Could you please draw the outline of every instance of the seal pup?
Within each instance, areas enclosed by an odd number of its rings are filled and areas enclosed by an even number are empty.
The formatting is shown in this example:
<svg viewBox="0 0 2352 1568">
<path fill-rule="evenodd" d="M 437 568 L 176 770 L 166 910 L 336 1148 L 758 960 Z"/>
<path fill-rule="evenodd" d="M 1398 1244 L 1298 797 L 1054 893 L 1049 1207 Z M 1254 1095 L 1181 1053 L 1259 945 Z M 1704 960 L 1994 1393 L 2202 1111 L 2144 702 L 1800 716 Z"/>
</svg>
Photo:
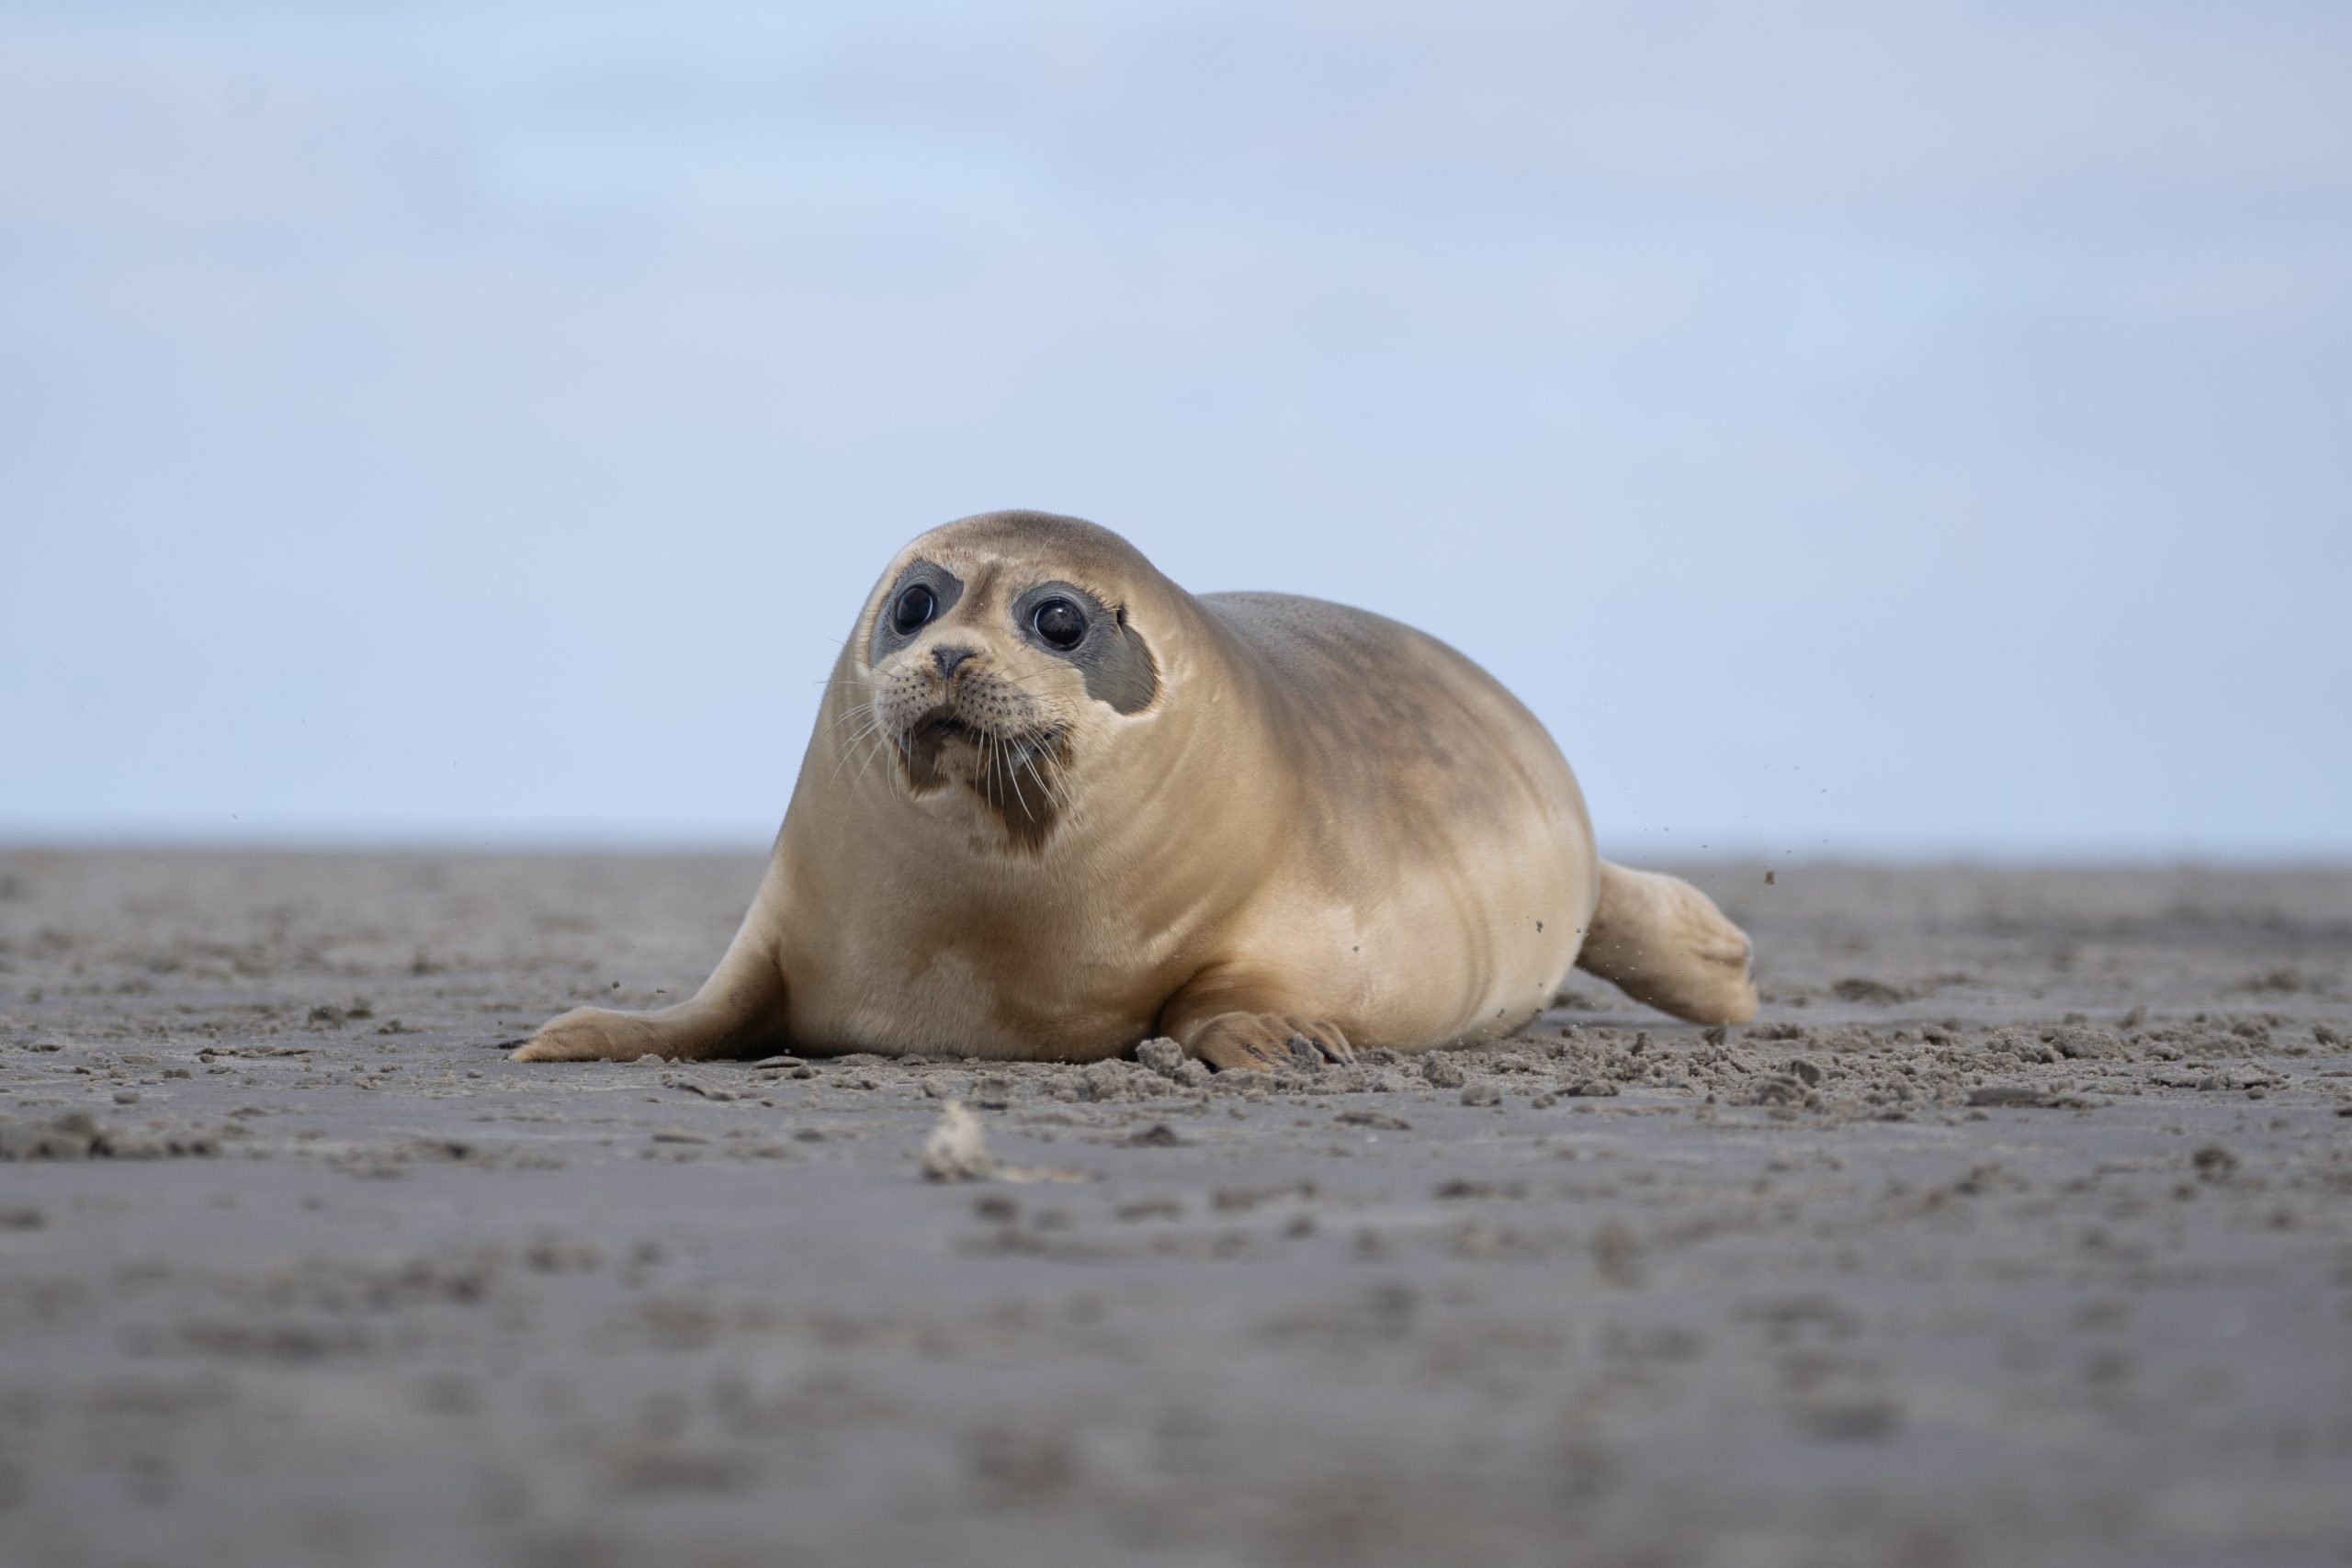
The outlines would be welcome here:
<svg viewBox="0 0 2352 1568">
<path fill-rule="evenodd" d="M 551 1021 L 514 1054 L 521 1061 L 738 1056 L 776 1048 L 1083 1062 L 1114 1056 L 1158 1034 L 1217 1069 L 1267 1069 L 1291 1061 L 1292 1043 L 1336 1062 L 1371 1046 L 1406 1051 L 1511 1032 L 1541 1012 L 1575 964 L 1670 1014 L 1711 1023 L 1747 1021 L 1756 1008 L 1746 936 L 1688 883 L 1599 861 L 1576 778 L 1541 724 L 1492 677 L 1440 641 L 1378 615 L 1271 592 L 1187 594 L 1116 534 L 1076 518 L 1004 511 L 944 525 L 909 544 L 882 574 L 844 643 L 760 889 L 730 948 L 693 998 L 652 1014 L 580 1009 Z"/>
</svg>

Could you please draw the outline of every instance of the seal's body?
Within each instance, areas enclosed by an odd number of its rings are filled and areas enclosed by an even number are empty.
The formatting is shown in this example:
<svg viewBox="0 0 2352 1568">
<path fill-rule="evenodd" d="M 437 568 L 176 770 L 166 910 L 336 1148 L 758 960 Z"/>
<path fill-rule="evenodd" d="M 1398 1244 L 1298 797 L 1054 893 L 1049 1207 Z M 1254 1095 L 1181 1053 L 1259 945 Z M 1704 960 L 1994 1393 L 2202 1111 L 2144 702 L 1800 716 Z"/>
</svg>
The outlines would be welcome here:
<svg viewBox="0 0 2352 1568">
<path fill-rule="evenodd" d="M 1073 519 L 1010 512 L 950 524 L 909 545 L 877 584 L 843 649 L 759 895 L 720 967 L 690 1002 L 648 1016 L 581 1010 L 555 1021 L 515 1054 L 523 1060 L 725 1055 L 778 1047 L 1083 1061 L 1115 1055 L 1159 1033 L 1220 1068 L 1273 1066 L 1296 1037 L 1343 1061 L 1358 1047 L 1411 1048 L 1511 1032 L 1535 1016 L 1576 962 L 1681 1016 L 1724 1022 L 1753 1016 L 1746 939 L 1688 885 L 1600 863 L 1574 774 L 1538 722 L 1493 679 L 1442 643 L 1385 618 L 1317 601 L 1269 594 L 1187 595 L 1114 534 Z"/>
</svg>

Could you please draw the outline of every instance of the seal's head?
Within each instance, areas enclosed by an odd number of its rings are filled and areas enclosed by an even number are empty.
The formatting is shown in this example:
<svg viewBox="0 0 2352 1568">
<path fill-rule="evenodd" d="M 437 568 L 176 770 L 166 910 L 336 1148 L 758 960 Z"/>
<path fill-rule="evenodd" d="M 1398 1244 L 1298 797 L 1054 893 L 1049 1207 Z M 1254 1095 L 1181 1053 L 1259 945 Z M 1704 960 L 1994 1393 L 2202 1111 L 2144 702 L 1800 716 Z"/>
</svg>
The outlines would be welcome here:
<svg viewBox="0 0 2352 1568">
<path fill-rule="evenodd" d="M 1001 820 L 1012 844 L 1033 851 L 1044 844 L 1070 799 L 1070 776 L 1114 720 L 1148 716 L 1160 698 L 1162 682 L 1145 629 L 1171 590 L 1138 552 L 1112 532 L 1076 519 L 1025 511 L 976 516 L 933 530 L 906 547 L 877 585 L 859 626 L 859 678 L 871 731 L 896 755 L 895 784 L 914 799 L 948 811 L 976 807 Z"/>
</svg>

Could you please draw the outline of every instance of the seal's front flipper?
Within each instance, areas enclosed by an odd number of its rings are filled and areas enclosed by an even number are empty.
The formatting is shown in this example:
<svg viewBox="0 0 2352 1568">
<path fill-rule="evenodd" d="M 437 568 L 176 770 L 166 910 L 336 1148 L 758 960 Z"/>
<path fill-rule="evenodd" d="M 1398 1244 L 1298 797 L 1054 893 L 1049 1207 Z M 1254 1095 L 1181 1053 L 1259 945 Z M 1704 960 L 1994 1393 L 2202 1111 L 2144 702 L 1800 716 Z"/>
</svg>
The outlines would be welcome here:
<svg viewBox="0 0 2352 1568">
<path fill-rule="evenodd" d="M 1680 879 L 1659 874 L 1640 872 L 1602 862 L 1598 906 L 1577 962 L 1577 966 L 1615 985 L 1638 1000 L 1680 1018 L 1711 1024 L 1745 1023 L 1754 1017 L 1758 998 L 1749 969 L 1752 948 L 1747 937 L 1699 890 Z"/>
<path fill-rule="evenodd" d="M 727 1054 L 717 1048 L 715 1032 L 672 1015 L 691 1010 L 692 1004 L 661 1012 L 638 1014 L 592 1008 L 578 1008 L 550 1021 L 510 1055 L 517 1062 L 582 1061 L 628 1061 L 648 1055 L 684 1060 L 703 1059 Z"/>
<path fill-rule="evenodd" d="M 1297 1010 L 1297 998 L 1272 982 L 1215 969 L 1195 977 L 1161 1009 L 1160 1032 L 1177 1042 L 1189 1055 L 1217 1069 L 1269 1072 L 1310 1064 L 1354 1062 L 1354 1053 L 1342 1030 L 1337 1024 Z"/>
<path fill-rule="evenodd" d="M 582 1007 L 553 1020 L 511 1055 L 519 1062 L 608 1060 L 628 1061 L 652 1055 L 684 1061 L 753 1055 L 782 1033 L 786 984 L 770 952 L 740 946 L 730 950 L 718 969 L 691 1000 L 651 1013 L 628 1013 Z"/>
<path fill-rule="evenodd" d="M 1355 1057 L 1341 1031 L 1329 1021 L 1274 1013 L 1225 1012 L 1204 1020 L 1192 1031 L 1192 1038 L 1175 1035 L 1188 1053 L 1220 1071 L 1242 1070 L 1268 1072 L 1312 1065 L 1351 1063 Z"/>
</svg>

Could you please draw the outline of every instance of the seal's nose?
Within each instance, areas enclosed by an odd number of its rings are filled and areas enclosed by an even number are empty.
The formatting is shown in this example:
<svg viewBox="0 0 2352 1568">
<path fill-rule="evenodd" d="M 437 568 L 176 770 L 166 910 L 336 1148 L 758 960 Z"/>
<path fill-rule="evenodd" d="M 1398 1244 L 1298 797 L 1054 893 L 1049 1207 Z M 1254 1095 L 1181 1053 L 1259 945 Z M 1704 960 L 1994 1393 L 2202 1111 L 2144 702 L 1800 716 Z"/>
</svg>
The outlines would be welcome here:
<svg viewBox="0 0 2352 1568">
<path fill-rule="evenodd" d="M 933 649 L 933 660 L 943 681 L 952 678 L 957 666 L 971 656 L 974 650 L 967 648 L 939 647 Z"/>
</svg>

